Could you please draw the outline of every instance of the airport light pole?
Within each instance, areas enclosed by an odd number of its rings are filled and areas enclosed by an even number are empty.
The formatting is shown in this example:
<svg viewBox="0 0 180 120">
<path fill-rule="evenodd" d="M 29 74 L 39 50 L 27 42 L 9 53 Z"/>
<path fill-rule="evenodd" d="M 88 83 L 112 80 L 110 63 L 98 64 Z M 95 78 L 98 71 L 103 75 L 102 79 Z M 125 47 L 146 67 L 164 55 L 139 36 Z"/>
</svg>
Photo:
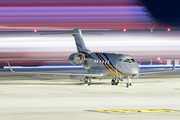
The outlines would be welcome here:
<svg viewBox="0 0 180 120">
<path fill-rule="evenodd" d="M 151 27 L 149 28 L 151 31 L 151 41 L 152 39 L 152 35 L 154 28 L 155 27 Z M 151 66 L 152 64 L 152 45 L 150 45 L 151 49 Z"/>
</svg>

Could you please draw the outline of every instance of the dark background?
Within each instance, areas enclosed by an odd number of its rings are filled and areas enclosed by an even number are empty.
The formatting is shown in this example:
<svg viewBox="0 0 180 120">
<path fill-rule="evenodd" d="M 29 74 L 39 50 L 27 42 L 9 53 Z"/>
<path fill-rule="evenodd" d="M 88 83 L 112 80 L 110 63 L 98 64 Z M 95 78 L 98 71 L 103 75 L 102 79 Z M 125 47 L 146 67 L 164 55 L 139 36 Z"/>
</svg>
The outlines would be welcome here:
<svg viewBox="0 0 180 120">
<path fill-rule="evenodd" d="M 162 23 L 161 24 L 165 23 L 172 26 L 176 27 L 180 27 L 180 0 L 142 0 L 142 1 L 152 15 L 157 21 L 158 22 Z"/>
</svg>

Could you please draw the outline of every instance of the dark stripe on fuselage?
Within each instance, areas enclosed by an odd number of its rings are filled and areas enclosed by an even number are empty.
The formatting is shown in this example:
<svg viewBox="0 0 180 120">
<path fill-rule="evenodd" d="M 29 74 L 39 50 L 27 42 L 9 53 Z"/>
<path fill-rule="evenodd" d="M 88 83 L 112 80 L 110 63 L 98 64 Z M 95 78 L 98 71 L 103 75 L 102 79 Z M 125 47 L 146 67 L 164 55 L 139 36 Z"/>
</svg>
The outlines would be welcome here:
<svg viewBox="0 0 180 120">
<path fill-rule="evenodd" d="M 117 74 L 105 61 L 102 57 L 102 56 L 99 55 L 101 54 L 97 54 L 96 52 L 96 54 L 106 67 L 112 74 L 117 75 Z"/>
<path fill-rule="evenodd" d="M 106 58 L 109 62 L 112 67 L 116 70 L 116 69 L 111 62 L 107 56 L 108 55 L 106 55 L 103 53 L 102 53 Z M 120 74 L 124 74 L 118 70 L 117 70 Z"/>
<path fill-rule="evenodd" d="M 88 54 L 84 52 L 78 51 L 87 57 L 91 57 L 89 58 L 95 59 L 92 57 Z"/>
</svg>

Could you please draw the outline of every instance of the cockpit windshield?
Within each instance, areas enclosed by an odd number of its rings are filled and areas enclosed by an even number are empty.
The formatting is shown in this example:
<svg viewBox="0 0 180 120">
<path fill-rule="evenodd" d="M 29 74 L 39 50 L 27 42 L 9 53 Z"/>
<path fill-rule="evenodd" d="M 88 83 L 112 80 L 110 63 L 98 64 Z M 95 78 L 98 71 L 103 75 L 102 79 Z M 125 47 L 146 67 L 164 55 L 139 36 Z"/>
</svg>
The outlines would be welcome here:
<svg viewBox="0 0 180 120">
<path fill-rule="evenodd" d="M 129 60 L 132 62 L 136 62 L 134 58 L 133 58 Z"/>
<path fill-rule="evenodd" d="M 131 59 L 118 59 L 118 61 L 129 62 L 129 63 L 134 62 L 135 62 L 137 61 L 133 58 L 129 58 Z"/>
<path fill-rule="evenodd" d="M 123 62 L 130 62 L 130 60 L 128 59 L 123 59 Z"/>
</svg>

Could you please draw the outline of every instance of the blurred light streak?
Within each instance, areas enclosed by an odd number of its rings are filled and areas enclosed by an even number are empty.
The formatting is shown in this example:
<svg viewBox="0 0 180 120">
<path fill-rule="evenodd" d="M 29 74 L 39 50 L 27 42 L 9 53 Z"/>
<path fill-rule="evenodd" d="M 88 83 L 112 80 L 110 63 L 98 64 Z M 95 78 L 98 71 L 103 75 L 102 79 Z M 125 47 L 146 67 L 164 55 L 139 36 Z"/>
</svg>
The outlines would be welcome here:
<svg viewBox="0 0 180 120">
<path fill-rule="evenodd" d="M 28 66 L 30 67 L 20 66 L 12 66 L 12 69 L 81 69 L 84 67 L 82 66 L 67 65 L 60 65 L 62 66 L 56 65 L 53 65 L 49 66 L 36 66 L 34 67 L 30 66 L 32 67 Z M 174 66 L 172 65 L 161 65 L 157 64 L 159 65 L 153 64 L 155 65 L 138 65 L 138 67 L 143 68 L 171 68 Z M 9 66 L 4 66 L 4 69 L 9 69 Z M 176 65 L 176 68 L 179 68 L 180 66 L 180 65 Z"/>
<path fill-rule="evenodd" d="M 62 1 L 52 0 L 51 2 L 47 1 L 39 1 L 41 0 L 34 1 L 26 0 L 26 3 L 20 0 L 14 1 L 8 0 L 5 2 L 0 1 L 0 22 L 1 26 L 0 29 L 4 30 L 11 29 L 21 29 L 25 30 L 32 29 L 42 30 L 49 29 L 73 29 L 77 27 L 83 29 L 121 29 L 125 28 L 129 29 L 146 29 L 151 26 L 156 26 L 156 21 L 152 18 L 150 13 L 147 11 L 146 7 L 142 5 L 139 1 L 135 0 L 110 0 L 112 1 L 106 0 L 90 0 L 92 1 L 85 0 L 73 0 Z"/>
<path fill-rule="evenodd" d="M 108 50 L 113 51 L 117 51 L 115 50 L 122 51 L 150 51 L 151 49 L 151 47 L 149 47 L 149 43 L 153 45 L 153 50 L 158 51 L 168 50 L 172 50 L 177 49 L 175 50 L 180 50 L 179 44 L 180 46 L 180 41 L 173 41 L 175 42 L 169 41 L 165 41 L 167 42 L 161 41 L 130 41 L 132 40 L 126 41 L 112 41 L 110 42 L 105 39 L 106 41 L 98 41 L 94 42 L 89 40 L 87 41 L 86 42 L 87 45 L 86 46 L 93 51 L 98 51 L 100 47 L 102 49 L 100 50 L 106 51 Z M 34 42 L 30 41 L 26 42 L 5 42 L 0 44 L 0 52 L 60 52 L 66 51 L 67 52 L 76 51 L 76 47 L 73 40 L 71 41 L 73 42 L 46 42 L 42 43 L 41 41 Z M 8 48 L 9 49 L 4 49 L 4 48 Z M 22 50 L 23 48 L 23 51 Z"/>
<path fill-rule="evenodd" d="M 125 32 L 122 30 L 101 30 L 95 31 L 93 30 L 88 32 L 93 32 L 91 31 L 104 34 L 99 36 L 95 35 L 82 35 L 87 48 L 93 52 L 97 52 L 100 50 L 105 52 L 116 53 L 116 51 L 119 53 L 125 53 L 135 57 L 139 64 L 150 64 L 151 60 L 152 55 L 152 64 L 167 64 L 167 60 L 180 59 L 179 53 L 180 51 L 180 37 L 179 30 L 173 30 L 167 34 L 166 30 L 157 30 L 152 33 L 147 30 L 139 30 L 141 31 L 133 30 L 129 30 Z M 31 31 L 1 31 L 0 34 L 1 37 L 0 42 L 1 42 L 0 47 L 0 65 L 7 66 L 7 64 L 3 61 L 10 61 L 12 66 L 20 66 L 53 65 L 68 65 L 70 64 L 67 60 L 70 54 L 77 52 L 73 36 L 69 35 L 61 35 L 41 36 L 40 34 L 43 32 L 49 32 L 47 31 L 38 31 L 38 33 L 34 33 L 32 29 Z M 160 56 L 161 61 L 156 60 Z"/>
<path fill-rule="evenodd" d="M 143 68 L 172 68 L 174 66 L 172 65 L 158 65 L 160 64 L 156 65 L 158 64 L 150 65 L 149 64 L 147 65 L 143 64 L 145 65 L 138 65 L 138 67 Z M 176 68 L 179 68 L 180 66 L 180 65 L 176 65 Z"/>
<path fill-rule="evenodd" d="M 126 32 L 127 36 L 122 34 L 112 36 L 110 35 L 94 36 L 90 36 L 84 35 L 83 37 L 85 41 L 86 46 L 93 51 L 97 51 L 101 50 L 99 48 L 104 51 L 134 51 L 152 51 L 150 50 L 157 51 L 168 51 L 166 50 L 173 51 L 179 51 L 180 49 L 180 41 L 179 41 L 175 39 L 180 39 L 180 37 L 176 36 L 178 37 L 172 36 L 173 37 L 162 36 L 160 37 L 155 35 L 151 37 L 151 34 L 144 35 L 140 32 L 139 34 L 141 34 L 140 36 L 137 34 L 135 35 L 127 33 L 130 31 Z M 74 38 L 70 35 L 65 37 L 64 35 L 48 36 L 42 36 L 38 34 L 37 33 L 37 38 L 36 36 L 18 37 L 13 37 L 1 38 L 0 41 L 1 42 L 0 47 L 0 52 L 76 52 L 76 47 L 74 43 Z M 151 46 L 148 46 L 152 44 L 152 49 Z"/>
<path fill-rule="evenodd" d="M 38 66 L 32 67 L 18 66 L 12 66 L 12 69 L 65 69 L 68 68 L 66 69 L 77 68 L 83 68 L 83 66 L 78 66 L 70 65 L 56 66 L 52 65 L 50 66 Z M 4 66 L 4 69 L 9 69 L 9 66 Z"/>
</svg>

